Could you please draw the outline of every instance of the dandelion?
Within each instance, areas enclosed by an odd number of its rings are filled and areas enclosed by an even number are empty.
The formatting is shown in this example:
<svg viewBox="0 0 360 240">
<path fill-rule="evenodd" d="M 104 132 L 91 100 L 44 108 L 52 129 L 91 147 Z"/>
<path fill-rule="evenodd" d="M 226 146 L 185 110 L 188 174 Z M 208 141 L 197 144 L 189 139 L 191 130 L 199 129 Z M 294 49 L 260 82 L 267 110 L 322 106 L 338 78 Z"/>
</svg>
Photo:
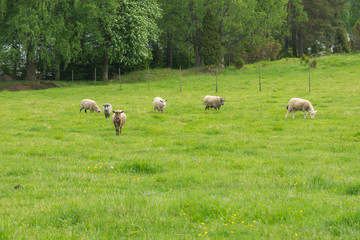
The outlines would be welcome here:
<svg viewBox="0 0 360 240">
<path fill-rule="evenodd" d="M 332 226 L 329 226 L 329 228 L 332 228 Z"/>
<path fill-rule="evenodd" d="M 256 223 L 256 221 L 253 221 L 253 223 Z"/>
<path fill-rule="evenodd" d="M 231 223 L 234 224 L 234 222 Z"/>
<path fill-rule="evenodd" d="M 204 225 L 204 223 L 201 223 L 201 225 Z"/>
<path fill-rule="evenodd" d="M 295 234 L 296 237 L 298 237 L 298 234 Z"/>
<path fill-rule="evenodd" d="M 234 232 L 235 231 L 231 231 L 232 235 Z"/>
<path fill-rule="evenodd" d="M 206 229 L 206 227 L 203 227 L 203 229 Z"/>
<path fill-rule="evenodd" d="M 241 221 L 242 224 L 244 224 L 244 221 Z"/>
<path fill-rule="evenodd" d="M 90 166 L 88 166 L 88 169 L 90 169 Z"/>
<path fill-rule="evenodd" d="M 302 183 L 305 184 L 305 182 Z"/>
<path fill-rule="evenodd" d="M 209 233 L 205 231 L 204 234 L 205 235 L 207 235 Z"/>
<path fill-rule="evenodd" d="M 186 204 L 189 205 L 189 203 Z"/>
<path fill-rule="evenodd" d="M 303 213 L 303 210 L 300 210 L 300 213 Z"/>
<path fill-rule="evenodd" d="M 201 237 L 201 233 L 199 233 L 198 236 Z"/>
<path fill-rule="evenodd" d="M 227 224 L 226 222 L 225 226 L 229 225 Z"/>
<path fill-rule="evenodd" d="M 183 215 L 186 215 L 186 213 L 183 213 Z"/>
</svg>

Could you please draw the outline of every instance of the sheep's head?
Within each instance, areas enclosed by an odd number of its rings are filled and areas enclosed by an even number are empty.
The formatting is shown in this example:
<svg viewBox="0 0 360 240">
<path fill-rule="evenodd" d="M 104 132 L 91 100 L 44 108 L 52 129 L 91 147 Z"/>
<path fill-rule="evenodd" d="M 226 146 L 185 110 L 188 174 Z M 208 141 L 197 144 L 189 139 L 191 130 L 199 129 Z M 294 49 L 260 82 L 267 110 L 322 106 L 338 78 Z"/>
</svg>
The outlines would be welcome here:
<svg viewBox="0 0 360 240">
<path fill-rule="evenodd" d="M 124 111 L 122 110 L 117 110 L 112 112 L 115 114 L 115 119 L 119 120 L 122 113 L 124 113 Z"/>
<path fill-rule="evenodd" d="M 160 100 L 160 102 L 162 106 L 166 106 L 166 104 L 167 100 Z"/>
<path fill-rule="evenodd" d="M 310 111 L 309 111 L 311 118 L 314 118 L 316 114 L 317 111 L 312 110 Z"/>
<path fill-rule="evenodd" d="M 97 113 L 101 113 L 101 110 L 99 109 L 96 110 Z"/>
<path fill-rule="evenodd" d="M 224 105 L 225 102 L 225 98 L 220 98 L 220 101 L 221 105 Z"/>
</svg>

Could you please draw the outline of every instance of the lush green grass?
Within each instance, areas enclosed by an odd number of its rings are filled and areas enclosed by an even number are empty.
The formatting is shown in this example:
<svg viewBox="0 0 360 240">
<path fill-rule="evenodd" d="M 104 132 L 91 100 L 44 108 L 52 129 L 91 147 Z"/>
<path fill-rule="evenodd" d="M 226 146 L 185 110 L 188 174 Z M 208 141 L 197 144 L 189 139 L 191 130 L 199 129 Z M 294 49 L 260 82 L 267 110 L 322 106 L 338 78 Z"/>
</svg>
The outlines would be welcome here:
<svg viewBox="0 0 360 240">
<path fill-rule="evenodd" d="M 258 65 L 248 66 L 246 70 L 225 69 L 219 75 L 219 92 L 215 93 L 215 75 L 184 72 L 182 79 L 183 92 L 179 92 L 178 71 L 152 71 L 149 92 L 146 82 L 124 84 L 121 91 L 117 83 L 94 86 L 75 84 L 67 87 L 35 91 L 1 92 L 0 149 L 0 239 L 197 239 L 201 238 L 222 239 L 360 239 L 360 163 L 359 159 L 360 117 L 360 55 L 341 55 L 318 58 L 318 68 L 312 70 L 312 92 L 308 93 L 308 68 L 292 58 L 262 66 L 262 93 L 258 89 Z M 105 119 L 103 114 L 79 114 L 80 102 L 83 98 L 91 98 L 100 105 L 109 102 L 116 109 L 123 109 L 129 118 L 118 138 L 110 119 Z M 292 96 L 310 99 L 318 113 L 314 119 L 304 119 L 302 112 L 295 112 L 295 119 L 285 118 L 286 105 Z M 227 98 L 225 105 L 218 111 L 210 110 L 204 111 L 203 98 L 206 94 L 216 94 Z M 167 108 L 162 115 L 152 111 L 152 100 L 157 95 L 168 100 Z"/>
</svg>

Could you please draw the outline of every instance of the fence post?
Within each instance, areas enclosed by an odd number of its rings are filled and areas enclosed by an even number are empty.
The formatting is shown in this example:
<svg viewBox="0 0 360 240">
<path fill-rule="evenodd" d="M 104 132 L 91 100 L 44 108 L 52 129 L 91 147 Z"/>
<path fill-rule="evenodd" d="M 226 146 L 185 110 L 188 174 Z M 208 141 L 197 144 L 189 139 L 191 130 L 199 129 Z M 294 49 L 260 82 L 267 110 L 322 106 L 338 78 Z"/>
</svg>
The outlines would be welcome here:
<svg viewBox="0 0 360 240">
<path fill-rule="evenodd" d="M 148 67 L 147 71 L 148 85 L 148 92 L 149 90 L 149 69 Z"/>
<path fill-rule="evenodd" d="M 261 93 L 261 77 L 260 64 L 259 67 L 259 90 Z"/>
<path fill-rule="evenodd" d="M 119 67 L 118 71 L 119 69 L 119 77 L 120 87 L 120 91 L 121 89 L 121 71 Z"/>
<path fill-rule="evenodd" d="M 180 67 L 180 93 L 182 90 L 182 85 L 181 72 L 181 65 Z"/>
<path fill-rule="evenodd" d="M 216 69 L 216 93 L 218 89 L 218 66 Z"/>
<path fill-rule="evenodd" d="M 309 92 L 311 92 L 311 82 L 310 78 L 311 80 L 311 76 L 310 72 L 312 72 L 310 70 L 311 68 L 309 64 Z"/>
</svg>

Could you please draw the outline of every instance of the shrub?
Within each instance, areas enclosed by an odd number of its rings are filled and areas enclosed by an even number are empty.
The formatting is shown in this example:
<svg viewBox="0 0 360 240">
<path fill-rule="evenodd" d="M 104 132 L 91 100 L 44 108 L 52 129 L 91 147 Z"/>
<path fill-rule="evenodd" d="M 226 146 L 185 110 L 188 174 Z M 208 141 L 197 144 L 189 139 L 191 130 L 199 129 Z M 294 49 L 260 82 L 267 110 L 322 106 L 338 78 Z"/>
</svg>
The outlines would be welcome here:
<svg viewBox="0 0 360 240">
<path fill-rule="evenodd" d="M 233 62 L 234 66 L 238 69 L 240 69 L 244 67 L 245 63 L 244 59 L 240 57 L 238 57 L 234 59 Z"/>
<path fill-rule="evenodd" d="M 310 58 L 304 54 L 303 54 L 301 58 L 300 57 L 301 63 L 303 62 L 307 63 L 306 64 L 310 62 Z"/>
<path fill-rule="evenodd" d="M 353 28 L 350 36 L 351 46 L 351 50 L 354 51 L 359 51 L 360 49 L 360 21 L 358 21 Z"/>
<path fill-rule="evenodd" d="M 318 60 L 314 59 L 310 62 L 310 67 L 313 68 L 315 68 L 317 65 L 317 61 Z"/>
<path fill-rule="evenodd" d="M 349 53 L 350 51 L 350 45 L 348 40 L 347 35 L 345 28 L 337 28 L 336 31 L 334 45 L 333 52 L 336 53 Z"/>
</svg>

